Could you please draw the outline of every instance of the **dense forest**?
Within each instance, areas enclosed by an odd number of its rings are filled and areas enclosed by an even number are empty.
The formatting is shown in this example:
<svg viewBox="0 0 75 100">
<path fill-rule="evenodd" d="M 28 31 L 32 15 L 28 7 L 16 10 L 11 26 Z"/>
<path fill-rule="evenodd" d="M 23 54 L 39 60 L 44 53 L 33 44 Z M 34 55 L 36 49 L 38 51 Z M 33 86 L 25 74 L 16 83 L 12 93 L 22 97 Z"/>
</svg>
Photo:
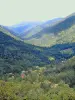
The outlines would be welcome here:
<svg viewBox="0 0 75 100">
<path fill-rule="evenodd" d="M 52 62 L 57 63 L 68 59 L 75 55 L 75 43 L 62 44 L 58 44 L 51 47 L 45 48 L 47 47 L 40 47 L 27 44 L 19 40 L 17 40 L 4 33 L 0 32 L 0 38 L 1 36 L 0 41 L 0 74 L 6 74 L 4 73 L 15 72 L 13 73 L 17 72 L 20 73 L 21 71 L 30 67 L 37 66 L 41 66 L 50 64 Z"/>
<path fill-rule="evenodd" d="M 2 81 L 0 81 L 0 99 L 3 100 L 75 100 L 75 57 L 72 57 L 72 58 L 66 61 L 62 62 L 58 64 L 52 64 L 45 66 L 41 67 L 37 66 L 29 69 L 27 70 L 22 71 L 20 74 L 14 74 L 12 73 L 6 74 L 2 77 L 1 78 Z"/>
</svg>

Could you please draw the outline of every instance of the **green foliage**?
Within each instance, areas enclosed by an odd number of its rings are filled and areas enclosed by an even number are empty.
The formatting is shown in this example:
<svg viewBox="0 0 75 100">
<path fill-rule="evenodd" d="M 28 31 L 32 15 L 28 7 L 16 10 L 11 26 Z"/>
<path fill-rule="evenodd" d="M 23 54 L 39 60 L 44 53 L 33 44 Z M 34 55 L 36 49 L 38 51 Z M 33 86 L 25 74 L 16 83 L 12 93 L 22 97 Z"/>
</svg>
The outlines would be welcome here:
<svg viewBox="0 0 75 100">
<path fill-rule="evenodd" d="M 63 54 L 69 54 L 70 55 L 74 53 L 72 50 L 73 49 L 67 49 L 65 50 L 64 50 L 59 51 Z"/>
<path fill-rule="evenodd" d="M 74 91 L 75 83 L 75 57 L 72 57 L 72 58 L 66 61 L 58 63 L 59 64 L 53 64 L 42 67 L 37 67 L 39 66 L 34 67 L 31 69 L 25 70 L 27 71 L 21 71 L 24 72 L 24 76 L 25 75 L 23 79 L 21 78 L 20 74 L 15 74 L 11 73 L 3 75 L 1 78 L 2 80 L 0 82 L 0 99 L 2 100 L 6 100 L 4 99 L 9 100 L 64 100 L 62 99 L 67 100 L 75 100 L 75 89 Z"/>
<path fill-rule="evenodd" d="M 40 47 L 27 44 L 19 40 L 17 40 L 5 32 L 6 33 L 2 33 L 4 32 L 1 28 L 0 32 L 1 30 L 0 35 L 0 75 L 8 73 L 19 73 L 23 70 L 25 70 L 29 68 L 30 67 L 41 66 L 49 64 L 52 62 L 53 63 L 58 62 L 56 61 L 61 61 L 69 58 L 75 55 L 75 51 L 74 53 L 75 47 L 75 43 L 61 44 L 56 45 L 51 47 L 45 48 Z"/>
<path fill-rule="evenodd" d="M 48 64 L 47 68 L 44 73 L 47 77 L 49 79 L 53 82 L 56 83 L 58 83 L 61 79 L 71 87 L 74 87 L 75 83 L 75 56 L 70 59 L 66 61 L 61 62 L 58 64 L 51 65 L 49 66 Z"/>
<path fill-rule="evenodd" d="M 5 78 L 4 80 L 0 80 L 0 99 L 3 100 L 64 100 L 62 99 L 67 100 L 75 100 L 75 93 L 74 89 L 69 87 L 68 83 L 66 84 L 61 80 L 63 80 L 61 77 L 59 82 L 58 80 L 57 84 L 55 80 L 54 82 L 51 77 L 49 77 L 52 76 L 53 78 L 53 79 L 57 79 L 58 74 L 56 69 L 55 75 L 56 73 L 55 77 L 54 75 L 55 74 L 50 72 L 50 76 L 49 75 L 49 72 L 47 76 L 46 72 L 48 68 L 49 71 L 52 71 L 50 70 L 49 70 L 49 66 L 47 66 L 47 67 L 43 69 L 44 68 L 40 69 L 42 68 L 30 70 L 24 72 L 25 76 L 24 79 L 21 79 L 20 75 L 19 74 L 17 75 L 15 74 L 14 76 L 16 77 L 12 78 L 12 74 L 8 75 L 8 74 L 3 77 L 7 76 L 7 80 L 5 82 Z M 63 71 L 59 72 L 62 73 L 62 72 Z M 55 67 L 54 64 L 53 66 Z M 65 69 L 64 72 L 65 74 Z"/>
<path fill-rule="evenodd" d="M 22 41 L 21 41 L 14 36 L 9 32 L 5 30 L 1 25 L 0 28 L 0 100 L 75 100 L 75 42 L 74 32 L 75 30 L 75 25 L 72 22 L 71 24 L 71 26 L 64 26 L 64 23 L 62 23 L 55 26 L 51 29 L 51 32 L 59 33 L 56 35 L 59 37 L 57 37 L 54 35 L 52 35 L 53 39 L 56 37 L 56 40 L 50 45 L 57 44 L 55 45 L 47 48 L 45 47 L 40 47 L 27 44 Z M 22 77 L 22 72 L 24 75 L 23 79 Z M 61 30 L 57 30 L 57 27 L 58 26 L 59 26 L 58 29 L 60 29 Z M 47 37 L 48 37 L 48 35 L 44 35 Z M 72 20 L 70 21 L 73 22 Z M 62 29 L 61 27 L 62 25 Z"/>
<path fill-rule="evenodd" d="M 53 57 L 49 57 L 50 62 L 51 61 L 54 61 L 56 59 Z"/>
<path fill-rule="evenodd" d="M 15 73 L 19 73 L 21 70 L 26 69 L 29 67 L 35 66 L 38 65 L 44 65 L 48 63 L 50 63 L 50 60 L 49 62 L 48 57 L 45 56 L 47 55 L 43 55 L 43 48 L 27 44 L 26 44 L 23 42 L 19 40 L 15 39 L 15 37 L 12 37 L 10 33 L 7 33 L 7 31 L 1 27 L 0 28 L 0 74 L 4 74 L 13 72 Z"/>
</svg>

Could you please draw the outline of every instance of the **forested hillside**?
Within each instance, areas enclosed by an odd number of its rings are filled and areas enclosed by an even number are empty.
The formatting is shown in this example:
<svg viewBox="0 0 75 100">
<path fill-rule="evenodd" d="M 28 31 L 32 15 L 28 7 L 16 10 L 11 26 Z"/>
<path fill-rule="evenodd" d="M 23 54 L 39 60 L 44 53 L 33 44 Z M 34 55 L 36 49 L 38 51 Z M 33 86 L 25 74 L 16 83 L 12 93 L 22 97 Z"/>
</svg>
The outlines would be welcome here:
<svg viewBox="0 0 75 100">
<path fill-rule="evenodd" d="M 30 36 L 31 37 L 26 38 L 25 42 L 36 45 L 46 47 L 47 45 L 47 47 L 57 44 L 66 43 L 70 43 L 75 42 L 75 14 L 73 14 L 69 16 L 65 18 L 64 18 L 60 21 L 59 22 L 54 24 L 55 25 L 49 26 L 48 26 L 40 31 L 34 35 Z"/>
<path fill-rule="evenodd" d="M 12 72 L 19 72 L 23 69 L 30 66 L 31 67 L 33 66 L 46 64 L 50 63 L 50 62 L 47 57 L 43 54 L 42 53 L 42 48 L 33 46 L 31 45 L 26 44 L 18 39 L 14 36 L 12 35 L 4 29 L 5 28 L 0 27 L 0 75 L 1 73 Z"/>
<path fill-rule="evenodd" d="M 7 99 L 5 100 L 12 100 L 10 99 L 15 100 L 75 100 L 75 57 L 72 57 L 72 58 L 66 61 L 62 62 L 58 64 L 52 64 L 41 67 L 36 66 L 38 67 L 31 68 L 28 70 L 22 71 L 22 73 L 18 74 L 14 74 L 10 73 L 9 74 L 5 74 L 5 76 L 1 77 L 2 81 L 0 81 L 0 87 L 1 85 L 0 90 L 1 90 L 0 92 L 0 96 L 1 100 Z M 23 73 L 24 77 L 21 77 L 20 74 L 21 74 Z"/>
<path fill-rule="evenodd" d="M 39 46 L 45 46 L 43 47 L 35 46 L 31 44 L 26 43 L 18 37 L 11 33 L 12 31 L 9 30 L 3 26 L 0 26 L 0 87 L 0 96 L 1 100 L 51 100 L 64 100 L 62 99 L 69 100 L 75 100 L 75 25 L 73 17 L 72 15 L 61 22 L 52 27 L 54 28 L 50 31 L 55 33 L 47 33 L 47 37 L 46 38 L 48 39 L 52 38 L 49 41 L 45 40 L 45 36 L 44 38 L 44 42 L 41 42 L 41 44 L 44 44 Z M 41 33 L 40 37 L 37 37 L 37 39 L 41 38 L 42 40 L 42 36 L 43 34 L 44 35 L 44 31 L 42 35 L 42 33 Z M 53 38 L 54 40 L 54 41 L 52 40 Z M 63 26 L 66 25 L 65 27 Z M 66 26 L 69 25 L 71 26 Z M 47 46 L 49 47 L 44 47 Z"/>
<path fill-rule="evenodd" d="M 73 13 L 75 8 L 75 4 L 74 0 L 0 0 L 0 100 L 75 100 L 75 13 Z"/>
</svg>

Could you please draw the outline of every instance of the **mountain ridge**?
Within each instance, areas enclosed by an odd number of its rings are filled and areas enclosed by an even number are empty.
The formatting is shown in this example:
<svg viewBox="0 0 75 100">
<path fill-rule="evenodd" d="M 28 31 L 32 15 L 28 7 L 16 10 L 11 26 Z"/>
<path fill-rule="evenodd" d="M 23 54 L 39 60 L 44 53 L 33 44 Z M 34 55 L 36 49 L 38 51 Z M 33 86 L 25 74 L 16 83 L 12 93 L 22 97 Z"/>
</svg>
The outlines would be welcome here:
<svg viewBox="0 0 75 100">
<path fill-rule="evenodd" d="M 25 42 L 36 45 L 40 46 L 44 46 L 42 47 L 47 46 L 51 46 L 59 43 L 59 44 L 62 42 L 57 42 L 60 41 L 61 38 L 63 42 L 62 43 L 64 43 L 63 38 L 64 39 L 66 40 L 65 44 L 67 41 L 67 43 L 71 41 L 70 40 L 74 40 L 75 38 L 74 39 L 75 34 L 74 36 L 75 26 L 75 15 L 73 14 L 70 15 L 62 19 L 56 23 L 51 26 L 45 27 L 47 28 L 42 29 L 37 33 L 29 37 L 24 39 L 25 41 Z M 73 39 L 72 38 L 73 36 Z"/>
</svg>

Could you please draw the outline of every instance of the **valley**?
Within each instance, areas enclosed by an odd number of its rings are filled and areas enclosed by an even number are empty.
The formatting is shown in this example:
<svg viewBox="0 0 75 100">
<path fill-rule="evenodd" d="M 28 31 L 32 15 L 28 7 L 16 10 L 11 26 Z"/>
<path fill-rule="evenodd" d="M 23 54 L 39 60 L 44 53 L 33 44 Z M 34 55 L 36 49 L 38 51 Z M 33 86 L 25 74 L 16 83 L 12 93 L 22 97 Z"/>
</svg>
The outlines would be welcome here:
<svg viewBox="0 0 75 100">
<path fill-rule="evenodd" d="M 64 18 L 55 18 L 55 19 L 44 22 L 26 22 L 16 25 L 11 26 L 11 27 L 0 25 L 0 100 L 75 100 L 75 14 L 72 14 Z"/>
</svg>

